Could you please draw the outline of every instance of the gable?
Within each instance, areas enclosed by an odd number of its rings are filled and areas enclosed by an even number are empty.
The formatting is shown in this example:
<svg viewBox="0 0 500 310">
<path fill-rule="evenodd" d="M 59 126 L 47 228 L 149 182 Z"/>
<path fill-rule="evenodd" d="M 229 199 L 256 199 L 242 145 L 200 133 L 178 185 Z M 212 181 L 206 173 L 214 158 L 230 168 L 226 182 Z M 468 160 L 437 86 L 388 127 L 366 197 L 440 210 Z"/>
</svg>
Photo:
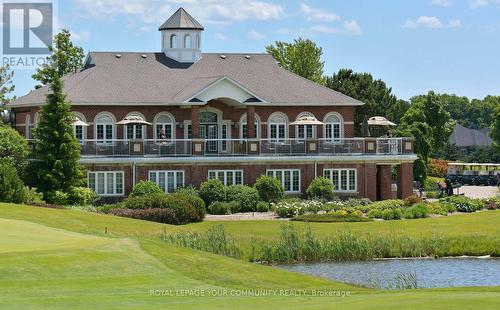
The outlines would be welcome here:
<svg viewBox="0 0 500 310">
<path fill-rule="evenodd" d="M 263 100 L 259 98 L 253 93 L 228 77 L 222 77 L 222 78 L 214 82 L 186 100 L 186 102 L 191 102 L 196 99 L 205 102 L 216 99 L 221 100 L 228 99 L 237 103 L 242 104 L 249 102 L 263 102 Z"/>
</svg>

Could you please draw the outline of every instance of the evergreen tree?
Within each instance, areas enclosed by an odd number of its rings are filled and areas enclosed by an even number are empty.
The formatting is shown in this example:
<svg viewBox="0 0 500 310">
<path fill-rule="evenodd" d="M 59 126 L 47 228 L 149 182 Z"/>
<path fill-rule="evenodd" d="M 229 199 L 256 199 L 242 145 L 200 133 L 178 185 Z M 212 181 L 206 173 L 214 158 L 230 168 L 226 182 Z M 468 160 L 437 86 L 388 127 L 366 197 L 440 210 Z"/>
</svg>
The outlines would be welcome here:
<svg viewBox="0 0 500 310">
<path fill-rule="evenodd" d="M 77 46 L 74 46 L 71 40 L 71 33 L 66 29 L 64 29 L 54 37 L 54 47 L 49 48 L 52 53 L 49 59 L 52 65 L 45 65 L 39 68 L 36 73 L 31 76 L 43 85 L 38 85 L 34 88 L 38 88 L 50 84 L 52 77 L 52 72 L 54 64 L 60 78 L 68 74 L 74 73 L 83 67 L 84 56 L 84 52 L 82 48 Z"/>
<path fill-rule="evenodd" d="M 495 150 L 495 151 L 500 153 L 500 104 L 496 106 L 496 107 L 493 114 L 493 122 L 492 122 L 489 134 L 490 136 L 493 140 L 493 146 Z"/>
<path fill-rule="evenodd" d="M 53 63 L 49 70 L 46 71 L 50 79 L 49 87 L 51 92 L 47 97 L 45 105 L 41 108 L 40 121 L 35 131 L 35 137 L 38 141 L 33 152 L 33 160 L 31 164 L 32 183 L 44 194 L 45 198 L 50 201 L 51 193 L 58 191 L 68 192 L 74 186 L 81 185 L 83 177 L 82 169 L 79 163 L 80 155 L 80 146 L 77 140 L 74 136 L 71 124 L 74 119 L 69 102 L 66 101 L 66 97 L 63 93 L 63 82 L 57 68 L 57 63 Z"/>
<path fill-rule="evenodd" d="M 409 107 L 409 103 L 396 97 L 392 92 L 391 88 L 387 86 L 385 82 L 379 79 L 374 79 L 370 73 L 360 73 L 354 72 L 350 69 L 342 69 L 330 76 L 326 78 L 326 86 L 334 90 L 361 101 L 366 104 L 356 107 L 355 112 L 355 124 L 358 125 L 364 122 L 364 120 L 374 116 L 382 116 L 393 122 L 398 123 Z M 360 126 L 355 126 L 355 135 L 362 135 Z"/>
</svg>

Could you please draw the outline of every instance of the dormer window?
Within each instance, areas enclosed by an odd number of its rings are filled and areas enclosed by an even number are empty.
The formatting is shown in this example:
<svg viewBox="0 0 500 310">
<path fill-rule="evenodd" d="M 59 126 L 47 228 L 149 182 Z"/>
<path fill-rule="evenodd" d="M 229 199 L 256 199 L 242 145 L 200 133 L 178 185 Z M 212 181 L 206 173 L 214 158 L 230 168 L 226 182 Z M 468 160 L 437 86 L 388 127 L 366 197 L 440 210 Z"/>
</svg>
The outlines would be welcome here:
<svg viewBox="0 0 500 310">
<path fill-rule="evenodd" d="M 188 48 L 190 49 L 192 44 L 191 40 L 191 36 L 189 35 L 185 35 L 184 40 L 184 48 Z"/>
<path fill-rule="evenodd" d="M 170 37 L 170 45 L 169 43 L 170 48 L 177 48 L 177 36 L 174 34 L 173 33 Z"/>
</svg>

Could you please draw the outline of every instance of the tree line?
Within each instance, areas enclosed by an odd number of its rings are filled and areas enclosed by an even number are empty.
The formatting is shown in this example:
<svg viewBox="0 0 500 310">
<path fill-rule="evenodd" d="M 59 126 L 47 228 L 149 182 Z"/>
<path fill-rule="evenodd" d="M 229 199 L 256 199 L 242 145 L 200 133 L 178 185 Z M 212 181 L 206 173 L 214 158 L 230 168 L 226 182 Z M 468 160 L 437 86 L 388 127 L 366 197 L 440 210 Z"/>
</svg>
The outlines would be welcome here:
<svg viewBox="0 0 500 310">
<path fill-rule="evenodd" d="M 500 161 L 499 155 L 500 151 L 500 96 L 488 96 L 483 99 L 470 99 L 452 94 L 438 94 L 433 91 L 413 97 L 408 101 L 397 98 L 390 87 L 382 80 L 374 78 L 371 73 L 361 73 L 348 69 L 342 69 L 330 76 L 324 75 L 323 49 L 311 40 L 299 38 L 290 43 L 278 41 L 266 47 L 267 52 L 274 56 L 282 67 L 317 83 L 361 101 L 366 104 L 355 108 L 355 136 L 363 135 L 360 125 L 368 118 L 374 116 L 382 116 L 398 124 L 393 134 L 397 136 L 413 136 L 415 140 L 415 148 L 418 158 L 414 165 L 414 178 L 421 181 L 426 178 L 429 158 L 433 157 L 456 160 L 489 161 Z M 448 139 L 454 127 L 457 123 L 469 128 L 478 129 L 489 128 L 494 144 L 493 148 L 477 148 L 466 158 L 456 148 L 448 144 Z"/>
</svg>

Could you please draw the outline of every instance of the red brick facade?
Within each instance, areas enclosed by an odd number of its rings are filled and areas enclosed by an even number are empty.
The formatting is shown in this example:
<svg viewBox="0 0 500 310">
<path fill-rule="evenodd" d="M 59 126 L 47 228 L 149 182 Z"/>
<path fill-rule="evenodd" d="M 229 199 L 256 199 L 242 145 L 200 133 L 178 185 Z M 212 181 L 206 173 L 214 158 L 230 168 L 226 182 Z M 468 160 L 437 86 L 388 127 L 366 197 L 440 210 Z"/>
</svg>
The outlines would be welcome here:
<svg viewBox="0 0 500 310">
<path fill-rule="evenodd" d="M 325 169 L 356 169 L 356 190 L 339 193 L 339 195 L 367 197 L 372 200 L 393 198 L 396 194 L 392 192 L 393 177 L 390 164 L 382 162 L 378 159 L 351 161 L 342 161 L 338 159 L 316 161 L 313 157 L 307 157 L 301 161 L 275 161 L 265 159 L 242 161 L 228 161 L 224 163 L 210 162 L 206 160 L 200 162 L 194 157 L 181 163 L 171 158 L 162 158 L 159 164 L 130 158 L 118 164 L 112 157 L 98 164 L 92 161 L 84 161 L 88 171 L 123 171 L 125 194 L 129 193 L 136 182 L 149 179 L 149 171 L 180 170 L 184 172 L 184 184 L 197 186 L 208 178 L 208 170 L 243 170 L 243 183 L 253 185 L 258 177 L 266 174 L 267 169 L 300 169 L 300 193 L 304 193 L 312 180 L 317 176 L 323 176 Z M 268 120 L 273 112 L 283 112 L 287 117 L 289 123 L 294 121 L 301 112 L 310 112 L 321 122 L 328 113 L 335 112 L 341 115 L 343 122 L 343 137 L 352 138 L 354 134 L 354 107 L 346 106 L 331 107 L 319 106 L 296 107 L 249 106 L 245 108 L 235 108 L 215 100 L 209 102 L 208 107 L 217 109 L 222 112 L 222 121 L 230 121 L 231 138 L 240 138 L 240 119 L 247 113 L 247 123 L 252 124 L 254 119 L 261 119 L 260 138 L 264 139 L 268 138 Z M 157 115 L 162 112 L 169 112 L 175 119 L 176 125 L 174 130 L 176 139 L 185 139 L 185 130 L 184 121 L 190 121 L 192 125 L 192 135 L 194 139 L 199 137 L 200 131 L 198 126 L 200 111 L 207 108 L 196 106 L 182 108 L 175 106 L 73 106 L 73 111 L 81 113 L 89 125 L 86 129 L 86 139 L 94 139 L 94 120 L 100 112 L 110 112 L 118 122 L 132 112 L 142 113 L 147 121 L 152 123 Z M 398 167 L 397 178 L 398 191 L 397 196 L 403 198 L 412 194 L 412 163 L 406 161 L 396 162 Z M 35 123 L 35 114 L 39 108 L 16 108 L 17 130 L 24 136 L 26 127 L 26 116 L 30 114 L 31 124 Z M 115 139 L 124 139 L 123 126 L 115 126 Z M 146 126 L 146 139 L 153 139 L 154 126 Z M 256 137 L 253 126 L 248 126 L 247 137 L 252 138 Z M 318 126 L 316 138 L 324 138 L 322 126 Z M 295 138 L 295 130 L 290 126 L 288 137 Z M 366 146 L 366 152 L 370 153 L 371 149 Z"/>
</svg>

